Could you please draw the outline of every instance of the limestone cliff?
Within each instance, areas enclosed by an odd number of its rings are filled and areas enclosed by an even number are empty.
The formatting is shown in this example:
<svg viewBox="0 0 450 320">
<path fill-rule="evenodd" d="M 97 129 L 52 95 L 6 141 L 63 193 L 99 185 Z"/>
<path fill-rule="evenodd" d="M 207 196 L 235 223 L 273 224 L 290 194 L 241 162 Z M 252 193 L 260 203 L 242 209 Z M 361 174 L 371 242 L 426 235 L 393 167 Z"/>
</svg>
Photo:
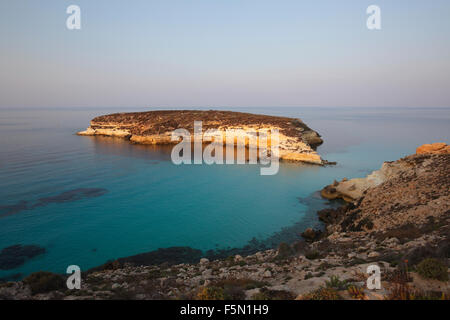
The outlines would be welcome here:
<svg viewBox="0 0 450 320">
<path fill-rule="evenodd" d="M 416 149 L 416 156 L 412 156 L 396 161 L 383 163 L 381 169 L 373 172 L 365 178 L 357 178 L 349 180 L 344 178 L 341 182 L 336 181 L 332 184 L 325 187 L 321 192 L 322 197 L 332 200 L 339 198 L 343 199 L 349 202 L 353 201 L 361 197 L 369 188 L 376 187 L 388 180 L 393 179 L 401 175 L 405 175 L 405 172 L 410 172 L 414 166 L 411 161 L 421 158 L 419 155 L 441 155 L 450 154 L 450 146 L 445 143 L 435 143 L 431 144 L 426 144 L 421 146 Z M 420 164 L 424 165 L 430 165 L 433 161 L 429 160 Z"/>
<path fill-rule="evenodd" d="M 310 128 L 299 119 L 226 111 L 203 111 L 175 110 L 171 111 L 156 111 L 129 113 L 120 113 L 101 116 L 93 118 L 88 129 L 77 134 L 93 136 L 98 135 L 120 137 L 139 144 L 166 144 L 179 143 L 171 140 L 172 132 L 176 129 L 186 129 L 193 135 L 194 121 L 202 121 L 203 132 L 210 129 L 214 129 L 224 132 L 228 130 L 242 130 L 247 133 L 278 129 L 279 133 L 279 153 L 280 159 L 318 164 L 323 164 L 324 162 L 314 149 L 323 142 L 319 134 Z M 246 142 L 248 146 L 252 142 Z"/>
<path fill-rule="evenodd" d="M 348 212 L 322 212 L 322 220 L 328 222 L 335 220 L 340 220 L 336 230 L 360 230 L 365 228 L 369 230 L 385 230 L 399 228 L 407 229 L 408 224 L 417 226 L 426 224 L 429 220 L 438 221 L 449 219 L 450 207 L 450 152 L 446 145 L 441 143 L 419 147 L 417 153 L 393 162 L 385 162 L 380 170 L 375 171 L 366 177 L 336 182 L 324 188 L 320 194 L 328 199 L 343 198 L 351 203 Z"/>
</svg>

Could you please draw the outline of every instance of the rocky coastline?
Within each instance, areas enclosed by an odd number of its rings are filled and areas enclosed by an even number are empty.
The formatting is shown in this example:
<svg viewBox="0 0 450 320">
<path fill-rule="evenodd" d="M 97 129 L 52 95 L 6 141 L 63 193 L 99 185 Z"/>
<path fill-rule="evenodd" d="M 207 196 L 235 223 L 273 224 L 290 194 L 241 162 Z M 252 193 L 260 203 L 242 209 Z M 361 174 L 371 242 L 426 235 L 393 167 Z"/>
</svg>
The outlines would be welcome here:
<svg viewBox="0 0 450 320">
<path fill-rule="evenodd" d="M 172 111 L 156 111 L 129 113 L 120 113 L 101 116 L 94 118 L 87 129 L 76 134 L 83 136 L 106 136 L 123 138 L 137 144 L 163 145 L 179 143 L 172 140 L 172 132 L 177 129 L 187 129 L 193 136 L 194 130 L 194 121 L 202 121 L 203 132 L 209 129 L 216 130 L 224 134 L 226 130 L 239 130 L 245 134 L 252 134 L 266 130 L 270 131 L 275 129 L 279 131 L 279 156 L 281 160 L 302 162 L 321 165 L 329 163 L 321 159 L 314 149 L 324 142 L 318 133 L 310 128 L 300 119 L 227 111 L 170 110 Z M 259 148 L 258 141 L 248 139 L 245 146 Z M 203 141 L 211 141 L 210 137 L 203 135 Z"/>
<path fill-rule="evenodd" d="M 200 252 L 189 248 L 172 248 L 112 261 L 84 273 L 81 290 L 67 290 L 64 285 L 65 280 L 62 276 L 45 273 L 17 282 L 0 283 L 0 299 L 141 299 L 250 299 L 258 300 L 281 299 L 316 300 L 379 300 L 450 299 L 449 267 L 450 257 L 450 155 L 448 145 L 432 145 L 419 147 L 416 153 L 396 161 L 384 163 L 381 169 L 364 178 L 341 181 L 326 187 L 321 194 L 330 199 L 344 198 L 347 202 L 338 208 L 321 210 L 317 214 L 326 227 L 323 231 L 308 229 L 292 243 L 281 243 L 278 248 L 219 257 L 211 255 L 207 258 Z M 381 271 L 381 290 L 369 290 L 365 284 L 369 276 L 366 269 L 370 265 L 378 265 Z"/>
</svg>

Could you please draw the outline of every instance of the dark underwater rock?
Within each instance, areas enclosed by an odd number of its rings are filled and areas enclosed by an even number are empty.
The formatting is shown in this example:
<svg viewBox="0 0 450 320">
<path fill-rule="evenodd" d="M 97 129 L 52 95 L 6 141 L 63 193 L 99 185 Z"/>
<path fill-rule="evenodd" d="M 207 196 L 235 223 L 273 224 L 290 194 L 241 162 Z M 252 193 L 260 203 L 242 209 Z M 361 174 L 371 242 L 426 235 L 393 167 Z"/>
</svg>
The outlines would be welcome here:
<svg viewBox="0 0 450 320">
<path fill-rule="evenodd" d="M 32 208 L 43 206 L 53 203 L 57 203 L 70 202 L 80 200 L 86 198 L 91 198 L 98 197 L 104 195 L 107 191 L 106 189 L 98 188 L 79 188 L 68 191 L 64 192 L 56 196 L 40 198 L 37 203 L 32 206 Z"/>
<path fill-rule="evenodd" d="M 19 213 L 24 210 L 31 210 L 37 207 L 42 207 L 54 203 L 60 203 L 76 201 L 81 200 L 87 198 L 92 198 L 101 196 L 107 193 L 107 190 L 102 188 L 80 188 L 67 191 L 55 196 L 41 198 L 37 200 L 37 202 L 31 205 L 29 201 L 22 200 L 17 203 L 13 205 L 0 206 L 0 218 L 1 218 Z"/>
<path fill-rule="evenodd" d="M 4 248 L 0 253 L 0 270 L 7 270 L 14 269 L 24 264 L 28 260 L 34 257 L 45 253 L 46 252 L 45 248 L 40 247 L 35 245 L 27 245 L 23 246 L 23 245 L 18 244 L 8 247 Z"/>
<path fill-rule="evenodd" d="M 3 217 L 16 214 L 20 212 L 29 208 L 28 202 L 23 200 L 13 205 L 0 206 L 0 218 Z"/>
<path fill-rule="evenodd" d="M 170 265 L 174 264 L 187 263 L 197 263 L 203 254 L 201 250 L 195 249 L 188 247 L 171 247 L 167 248 L 163 248 L 145 253 L 139 254 L 132 256 L 118 259 L 119 264 L 130 263 L 136 265 L 156 265 L 166 263 Z"/>
</svg>

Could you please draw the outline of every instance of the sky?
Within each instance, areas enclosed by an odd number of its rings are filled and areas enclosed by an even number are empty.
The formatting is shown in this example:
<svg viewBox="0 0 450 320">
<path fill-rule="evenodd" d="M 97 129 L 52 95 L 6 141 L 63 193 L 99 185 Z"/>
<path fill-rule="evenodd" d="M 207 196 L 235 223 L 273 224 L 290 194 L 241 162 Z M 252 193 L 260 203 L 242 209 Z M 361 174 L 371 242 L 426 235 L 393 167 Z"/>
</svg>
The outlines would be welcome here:
<svg viewBox="0 0 450 320">
<path fill-rule="evenodd" d="M 94 0 L 0 0 L 0 107 L 201 107 L 303 106 L 388 107 L 450 107 L 450 0 L 310 0 Z M 81 7 L 81 30 L 67 30 L 66 25 L 66 8 L 73 4 Z M 381 8 L 381 30 L 367 30 L 367 7 L 373 3 Z"/>
</svg>

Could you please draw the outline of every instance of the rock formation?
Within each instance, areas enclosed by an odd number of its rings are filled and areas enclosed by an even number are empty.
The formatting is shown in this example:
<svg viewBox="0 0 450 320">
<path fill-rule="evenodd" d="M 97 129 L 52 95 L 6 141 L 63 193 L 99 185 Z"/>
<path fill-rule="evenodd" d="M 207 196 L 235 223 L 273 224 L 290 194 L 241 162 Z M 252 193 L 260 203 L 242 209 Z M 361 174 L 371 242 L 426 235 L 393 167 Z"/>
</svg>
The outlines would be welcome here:
<svg viewBox="0 0 450 320">
<path fill-rule="evenodd" d="M 444 143 L 436 143 L 423 145 L 417 148 L 416 154 L 397 161 L 383 163 L 381 169 L 373 172 L 365 178 L 357 178 L 349 180 L 344 178 L 341 182 L 334 181 L 334 183 L 325 187 L 321 192 L 322 197 L 332 200 L 340 198 L 350 202 L 362 197 L 365 192 L 370 188 L 377 187 L 388 180 L 392 180 L 416 171 L 420 173 L 424 170 L 432 170 L 433 165 L 437 163 L 444 166 L 442 169 L 445 170 L 446 164 L 438 160 L 441 158 L 432 157 L 429 155 L 446 155 L 450 154 L 450 147 Z"/>
<path fill-rule="evenodd" d="M 96 117 L 91 122 L 87 130 L 78 132 L 78 135 L 93 136 L 100 135 L 124 138 L 134 143 L 143 144 L 169 144 L 178 143 L 178 141 L 172 141 L 172 132 L 176 129 L 187 129 L 193 136 L 194 128 L 194 121 L 202 121 L 203 132 L 209 129 L 213 129 L 223 132 L 227 130 L 243 130 L 243 132 L 251 134 L 255 132 L 277 129 L 279 133 L 279 155 L 282 160 L 298 161 L 316 164 L 321 164 L 325 163 L 314 149 L 323 142 L 318 133 L 310 128 L 299 119 L 225 111 L 183 111 L 155 111 L 132 113 L 120 113 Z M 247 147 L 253 142 L 246 142 Z M 208 142 L 208 137 L 203 139 Z"/>
<path fill-rule="evenodd" d="M 349 204 L 346 210 L 335 215 L 322 212 L 323 220 L 328 220 L 332 222 L 329 232 L 356 231 L 363 231 L 410 230 L 416 229 L 431 222 L 448 224 L 450 217 L 450 154 L 415 154 L 390 163 L 385 163 L 381 170 L 368 176 L 372 178 L 369 183 L 357 185 L 357 189 L 348 193 L 341 185 L 347 186 L 352 180 L 339 183 L 334 189 L 345 197 L 352 197 L 355 201 Z M 375 182 L 373 176 L 382 178 Z M 360 196 L 353 198 L 355 194 L 357 190 Z M 358 189 L 364 185 L 364 189 Z"/>
<path fill-rule="evenodd" d="M 434 143 L 432 144 L 425 144 L 417 148 L 416 153 L 417 154 L 449 154 L 450 152 L 450 146 L 445 143 Z"/>
</svg>

